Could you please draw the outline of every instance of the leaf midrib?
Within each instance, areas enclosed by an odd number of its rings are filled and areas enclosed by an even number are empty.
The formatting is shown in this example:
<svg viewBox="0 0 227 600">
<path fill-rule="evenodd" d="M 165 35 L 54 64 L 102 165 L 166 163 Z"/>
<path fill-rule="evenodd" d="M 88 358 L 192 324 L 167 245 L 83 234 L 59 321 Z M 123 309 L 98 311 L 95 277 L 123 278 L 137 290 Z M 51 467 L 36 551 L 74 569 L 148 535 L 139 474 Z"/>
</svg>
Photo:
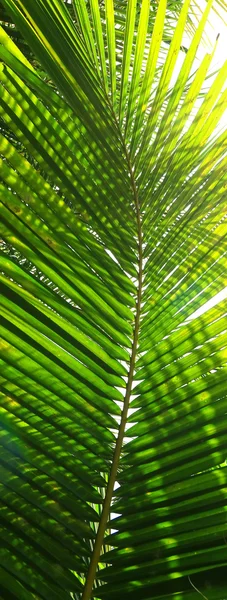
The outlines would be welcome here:
<svg viewBox="0 0 227 600">
<path fill-rule="evenodd" d="M 115 484 L 123 442 L 131 393 L 132 389 L 134 371 L 137 351 L 139 330 L 141 307 L 143 274 L 142 255 L 142 227 L 140 210 L 140 206 L 137 188 L 129 153 L 118 124 L 119 134 L 124 150 L 130 176 L 131 184 L 135 207 L 137 224 L 138 246 L 138 283 L 133 335 L 132 344 L 132 348 L 129 366 L 128 378 L 126 388 L 118 435 L 116 442 L 111 469 L 108 481 L 101 515 L 87 576 L 81 600 L 90 600 L 98 564 L 104 540 L 107 522 L 108 522 L 112 498 Z"/>
</svg>

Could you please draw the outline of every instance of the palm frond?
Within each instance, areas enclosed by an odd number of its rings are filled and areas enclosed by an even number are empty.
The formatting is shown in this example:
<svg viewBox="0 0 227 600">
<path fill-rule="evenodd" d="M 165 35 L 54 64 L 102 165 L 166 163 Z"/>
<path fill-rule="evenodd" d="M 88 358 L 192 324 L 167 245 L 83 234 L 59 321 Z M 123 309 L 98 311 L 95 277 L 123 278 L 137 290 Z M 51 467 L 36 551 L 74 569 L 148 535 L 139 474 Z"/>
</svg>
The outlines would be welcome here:
<svg viewBox="0 0 227 600">
<path fill-rule="evenodd" d="M 209 0 L 196 28 L 190 19 L 193 2 L 88 1 L 36 0 L 31 10 L 30 0 L 3 0 L 1 6 L 0 86 L 1 220 L 1 257 L 0 434 L 1 538 L 0 565 L 3 600 L 66 600 L 81 598 L 195 600 L 199 591 L 210 600 L 224 600 L 227 554 L 226 535 L 226 301 L 202 312 L 198 310 L 226 287 L 226 131 L 218 132 L 216 126 L 226 108 L 226 62 L 205 91 L 213 54 L 207 54 L 196 71 L 195 60 L 212 4 Z M 185 30 L 191 34 L 181 70 L 174 76 Z"/>
</svg>

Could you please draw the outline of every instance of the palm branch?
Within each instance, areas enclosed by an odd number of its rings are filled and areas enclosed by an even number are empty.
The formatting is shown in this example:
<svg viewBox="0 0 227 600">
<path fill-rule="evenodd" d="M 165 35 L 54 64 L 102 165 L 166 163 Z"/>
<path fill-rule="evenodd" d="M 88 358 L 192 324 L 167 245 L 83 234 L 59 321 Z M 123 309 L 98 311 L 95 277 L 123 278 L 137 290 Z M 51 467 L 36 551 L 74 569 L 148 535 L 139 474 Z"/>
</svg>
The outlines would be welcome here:
<svg viewBox="0 0 227 600">
<path fill-rule="evenodd" d="M 207 85 L 213 53 L 207 54 L 196 71 L 194 62 L 213 1 L 209 0 L 195 27 L 190 2 L 94 0 L 85 1 L 31 0 L 1 0 L 0 60 L 1 243 L 0 498 L 0 575 L 2 600 L 42 600 L 99 599 L 196 600 L 199 592 L 210 600 L 224 600 L 226 593 L 227 536 L 226 397 L 226 301 L 209 302 L 226 287 L 226 131 L 216 128 L 226 108 L 226 63 Z M 184 57 L 182 68 L 173 80 L 180 52 Z M 186 30 L 188 43 L 185 49 L 183 35 Z"/>
</svg>

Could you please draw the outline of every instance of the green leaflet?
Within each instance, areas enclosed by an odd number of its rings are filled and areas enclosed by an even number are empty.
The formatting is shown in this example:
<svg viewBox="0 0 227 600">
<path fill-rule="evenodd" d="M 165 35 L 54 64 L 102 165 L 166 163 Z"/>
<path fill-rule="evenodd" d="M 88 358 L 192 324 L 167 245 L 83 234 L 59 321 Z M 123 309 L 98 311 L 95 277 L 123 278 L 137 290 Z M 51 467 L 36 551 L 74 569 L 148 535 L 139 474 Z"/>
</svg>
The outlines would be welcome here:
<svg viewBox="0 0 227 600">
<path fill-rule="evenodd" d="M 98 0 L 91 0 L 90 4 L 92 16 L 95 35 L 99 56 L 100 61 L 103 80 L 106 91 L 108 91 L 107 75 L 106 66 L 105 52 L 103 36 L 102 31 L 102 27 L 99 8 Z"/>
<path fill-rule="evenodd" d="M 91 55 L 96 64 L 96 67 L 98 67 L 98 63 L 96 51 L 94 42 L 94 38 L 91 26 L 89 20 L 88 12 L 87 11 L 85 0 L 81 0 L 81 2 L 76 1 L 78 0 L 73 0 L 73 4 L 80 28 L 80 32 L 84 40 L 87 49 Z"/>
<path fill-rule="evenodd" d="M 106 16 L 107 37 L 108 43 L 108 52 L 110 67 L 110 74 L 112 93 L 112 97 L 113 109 L 116 110 L 116 57 L 115 34 L 114 11 L 114 5 L 113 0 L 105 0 Z"/>
<path fill-rule="evenodd" d="M 124 46 L 123 50 L 122 69 L 121 85 L 120 98 L 120 111 L 119 115 L 120 123 L 122 123 L 125 106 L 126 100 L 128 81 L 130 66 L 130 61 L 132 49 L 133 39 L 137 0 L 130 0 L 127 4 L 126 22 L 125 29 Z"/>
<path fill-rule="evenodd" d="M 149 0 L 143 0 L 141 7 L 140 17 L 137 34 L 136 44 L 132 75 L 130 85 L 130 89 L 128 99 L 128 107 L 126 119 L 125 131 L 125 135 L 127 135 L 127 130 L 131 126 L 133 114 L 135 110 L 136 101 L 138 94 L 139 89 L 140 73 L 141 69 L 145 45 L 146 41 L 148 22 L 150 6 Z"/>
<path fill-rule="evenodd" d="M 166 0 L 159 1 L 159 5 L 152 35 L 146 67 L 146 71 L 143 80 L 136 113 L 133 134 L 131 142 L 131 153 L 135 150 L 139 137 L 142 123 L 149 98 L 155 72 L 159 52 L 162 39 L 166 9 Z"/>
</svg>

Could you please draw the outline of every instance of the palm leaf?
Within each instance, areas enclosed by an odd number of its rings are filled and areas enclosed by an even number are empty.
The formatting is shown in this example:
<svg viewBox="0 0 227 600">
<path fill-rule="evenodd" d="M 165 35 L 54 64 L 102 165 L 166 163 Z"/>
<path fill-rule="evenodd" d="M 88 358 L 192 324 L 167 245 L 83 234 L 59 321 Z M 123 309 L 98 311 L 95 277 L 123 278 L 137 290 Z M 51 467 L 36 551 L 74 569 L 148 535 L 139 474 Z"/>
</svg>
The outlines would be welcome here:
<svg viewBox="0 0 227 600">
<path fill-rule="evenodd" d="M 210 600 L 224 600 L 227 556 L 226 481 L 226 301 L 208 302 L 226 286 L 226 131 L 217 131 L 217 125 L 226 107 L 226 63 L 207 89 L 207 77 L 213 54 L 206 55 L 196 72 L 194 62 L 211 6 L 210 0 L 196 27 L 190 19 L 193 6 L 188 2 L 111 1 L 70 2 L 36 0 L 32 9 L 29 0 L 3 0 L 1 7 L 0 55 L 1 249 L 0 441 L 1 537 L 0 562 L 2 600 L 67 600 L 80 598 L 195 600 L 199 591 Z M 181 72 L 173 79 L 185 29 L 189 35 Z"/>
</svg>

